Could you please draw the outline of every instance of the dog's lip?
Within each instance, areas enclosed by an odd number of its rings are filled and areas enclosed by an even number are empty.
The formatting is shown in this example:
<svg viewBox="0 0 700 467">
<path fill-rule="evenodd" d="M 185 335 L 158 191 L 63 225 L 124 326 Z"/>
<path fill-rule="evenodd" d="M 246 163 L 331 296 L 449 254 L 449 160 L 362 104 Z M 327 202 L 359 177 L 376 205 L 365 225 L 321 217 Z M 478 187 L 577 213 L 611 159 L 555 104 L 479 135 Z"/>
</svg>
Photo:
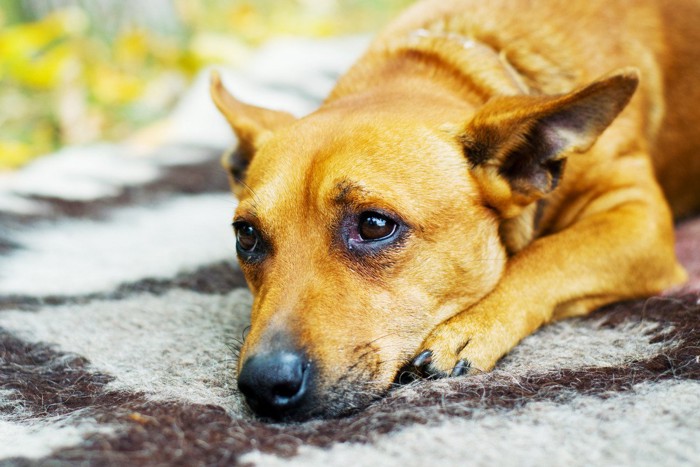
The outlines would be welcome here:
<svg viewBox="0 0 700 467">
<path fill-rule="evenodd" d="M 246 397 L 246 402 L 252 411 L 250 415 L 264 422 L 271 423 L 302 423 L 314 420 L 320 420 L 339 419 L 351 416 L 365 409 L 374 402 L 386 396 L 396 385 L 391 382 L 377 386 L 370 390 L 359 389 L 366 384 L 366 380 L 351 380 L 341 377 L 327 387 L 319 378 L 319 368 L 310 361 L 309 366 L 305 373 L 309 376 L 304 378 L 303 387 L 307 392 L 307 397 L 300 401 L 298 397 L 282 398 L 285 400 L 275 400 L 286 406 L 281 410 L 268 411 L 255 406 Z"/>
</svg>

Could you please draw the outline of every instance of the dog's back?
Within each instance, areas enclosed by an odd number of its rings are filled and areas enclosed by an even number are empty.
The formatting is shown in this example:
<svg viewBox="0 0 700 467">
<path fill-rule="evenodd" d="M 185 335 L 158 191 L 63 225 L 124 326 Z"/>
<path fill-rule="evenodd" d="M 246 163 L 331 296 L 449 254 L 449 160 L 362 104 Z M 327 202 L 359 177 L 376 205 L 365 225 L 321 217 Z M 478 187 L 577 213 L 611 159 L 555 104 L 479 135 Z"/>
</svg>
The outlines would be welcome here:
<svg viewBox="0 0 700 467">
<path fill-rule="evenodd" d="M 664 65 L 663 85 L 665 100 L 663 125 L 657 136 L 652 152 L 657 172 L 657 176 L 676 215 L 684 215 L 697 210 L 700 204 L 700 187 L 697 182 L 700 178 L 700 27 L 700 2 L 693 0 L 683 0 L 670 2 L 658 2 L 665 21 L 663 30 L 665 48 L 657 59 Z"/>
<path fill-rule="evenodd" d="M 530 93 L 554 94 L 567 92 L 615 69 L 632 66 L 640 70 L 641 82 L 635 98 L 626 113 L 639 112 L 635 119 L 646 127 L 630 134 L 645 134 L 658 179 L 676 216 L 682 216 L 700 208 L 700 189 L 696 186 L 700 175 L 700 50 L 700 1 L 622 0 L 618 1 L 596 0 L 573 2 L 566 0 L 461 0 L 457 1 L 427 0 L 415 5 L 394 22 L 379 36 L 363 59 L 339 83 L 329 100 L 357 90 L 365 78 L 367 86 L 376 76 L 372 69 L 416 31 L 424 31 L 428 34 L 450 34 L 480 41 L 499 51 L 522 80 Z"/>
</svg>

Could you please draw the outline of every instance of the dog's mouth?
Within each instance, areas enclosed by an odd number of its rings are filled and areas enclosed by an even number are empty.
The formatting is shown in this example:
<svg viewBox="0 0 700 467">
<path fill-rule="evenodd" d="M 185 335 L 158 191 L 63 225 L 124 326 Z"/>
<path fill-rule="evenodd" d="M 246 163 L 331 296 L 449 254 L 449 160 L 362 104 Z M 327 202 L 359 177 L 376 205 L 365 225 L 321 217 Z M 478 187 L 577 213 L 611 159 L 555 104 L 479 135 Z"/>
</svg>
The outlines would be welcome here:
<svg viewBox="0 0 700 467">
<path fill-rule="evenodd" d="M 295 423 L 318 419 L 324 419 L 341 418 L 350 416 L 365 409 L 373 403 L 386 395 L 394 385 L 380 389 L 369 383 L 360 383 L 354 384 L 342 383 L 321 392 L 311 395 L 306 403 L 285 409 L 278 409 L 262 408 L 259 403 L 246 397 L 246 401 L 251 414 L 263 421 L 275 423 Z"/>
<path fill-rule="evenodd" d="M 394 389 L 422 378 L 410 363 L 406 363 L 397 373 L 393 381 L 380 382 L 373 371 L 347 372 L 330 384 L 325 384 L 314 364 L 305 362 L 297 367 L 292 356 L 286 354 L 280 358 L 293 364 L 285 368 L 280 364 L 271 379 L 262 379 L 271 376 L 269 371 L 265 374 L 250 374 L 252 366 L 244 367 L 239 376 L 238 385 L 252 414 L 265 421 L 286 423 L 299 422 L 315 419 L 342 418 L 362 411 Z M 374 378 L 368 378 L 366 373 L 374 374 Z M 273 358 L 267 355 L 263 358 Z"/>
</svg>

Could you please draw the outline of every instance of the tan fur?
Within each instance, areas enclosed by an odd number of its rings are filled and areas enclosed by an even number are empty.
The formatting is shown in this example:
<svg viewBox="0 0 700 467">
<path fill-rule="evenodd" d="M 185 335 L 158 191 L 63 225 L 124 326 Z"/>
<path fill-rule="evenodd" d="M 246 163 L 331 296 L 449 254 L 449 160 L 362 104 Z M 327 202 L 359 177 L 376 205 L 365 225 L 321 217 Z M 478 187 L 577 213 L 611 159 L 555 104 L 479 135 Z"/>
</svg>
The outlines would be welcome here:
<svg viewBox="0 0 700 467">
<path fill-rule="evenodd" d="M 672 215 L 686 215 L 700 207 L 700 28 L 700 2 L 688 0 L 665 1 L 476 0 L 419 2 L 389 26 L 340 82 L 318 111 L 293 123 L 288 115 L 247 106 L 230 97 L 215 76 L 211 93 L 242 142 L 237 158 L 247 163 L 244 180 L 231 180 L 240 202 L 235 217 L 253 223 L 272 245 L 263 263 L 241 264 L 255 297 L 251 327 L 240 362 L 272 345 L 281 333 L 309 352 L 319 369 L 315 395 L 319 414 L 336 414 L 361 405 L 387 389 L 401 367 L 423 350 L 432 350 L 427 372 L 446 376 L 463 360 L 472 371 L 487 371 L 520 340 L 550 320 L 585 314 L 611 301 L 656 294 L 686 279 L 675 258 Z M 378 209 L 394 213 L 409 227 L 401 247 L 360 261 L 338 241 L 338 225 L 347 213 Z M 547 156 L 543 163 L 528 161 L 531 153 Z M 541 146 L 533 134 L 551 143 Z"/>
</svg>

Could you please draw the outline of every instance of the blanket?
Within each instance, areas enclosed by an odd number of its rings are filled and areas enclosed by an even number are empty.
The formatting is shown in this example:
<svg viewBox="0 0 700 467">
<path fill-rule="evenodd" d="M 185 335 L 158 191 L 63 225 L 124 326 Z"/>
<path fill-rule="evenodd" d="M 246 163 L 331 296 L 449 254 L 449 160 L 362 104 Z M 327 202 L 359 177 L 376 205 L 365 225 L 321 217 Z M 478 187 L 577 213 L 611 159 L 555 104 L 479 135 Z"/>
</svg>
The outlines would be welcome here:
<svg viewBox="0 0 700 467">
<path fill-rule="evenodd" d="M 691 276 L 687 285 L 656 297 L 608 306 L 586 317 L 554 323 L 528 337 L 487 374 L 401 385 L 366 409 L 342 418 L 291 424 L 262 422 L 250 414 L 236 388 L 235 357 L 248 324 L 251 298 L 237 264 L 230 223 L 235 204 L 217 158 L 233 142 L 230 131 L 208 101 L 205 72 L 174 113 L 156 146 L 124 142 L 67 148 L 0 179 L 0 465 L 271 465 L 275 466 L 450 465 L 550 466 L 571 465 L 700 465 L 700 217 L 677 224 L 677 253 Z M 322 41 L 288 40 L 271 43 L 243 70 L 224 71 L 224 81 L 236 95 L 250 102 L 304 114 L 320 102 L 334 81 L 367 44 L 365 37 Z"/>
</svg>

